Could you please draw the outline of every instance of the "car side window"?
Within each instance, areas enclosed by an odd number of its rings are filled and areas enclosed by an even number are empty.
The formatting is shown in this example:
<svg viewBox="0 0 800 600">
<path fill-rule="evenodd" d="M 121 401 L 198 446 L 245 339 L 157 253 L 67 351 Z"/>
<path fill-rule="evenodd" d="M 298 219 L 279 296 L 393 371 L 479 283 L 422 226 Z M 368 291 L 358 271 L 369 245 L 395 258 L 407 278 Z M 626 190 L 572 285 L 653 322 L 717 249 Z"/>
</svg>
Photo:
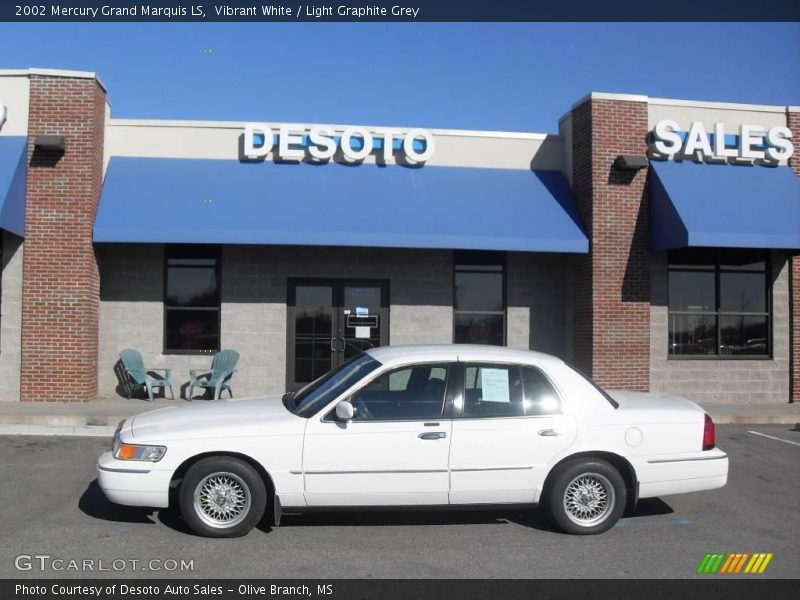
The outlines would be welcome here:
<svg viewBox="0 0 800 600">
<path fill-rule="evenodd" d="M 522 368 L 522 374 L 525 410 L 527 415 L 546 415 L 559 414 L 561 411 L 561 403 L 558 395 L 542 371 L 538 368 L 526 366 Z"/>
<path fill-rule="evenodd" d="M 350 400 L 355 410 L 354 421 L 379 421 L 441 419 L 446 387 L 448 367 L 447 363 L 432 363 L 407 366 L 384 373 L 351 396 Z"/>
<path fill-rule="evenodd" d="M 465 364 L 464 402 L 463 417 L 503 417 L 524 416 L 523 398 L 519 367 L 512 365 L 484 364 L 473 364 Z"/>
</svg>

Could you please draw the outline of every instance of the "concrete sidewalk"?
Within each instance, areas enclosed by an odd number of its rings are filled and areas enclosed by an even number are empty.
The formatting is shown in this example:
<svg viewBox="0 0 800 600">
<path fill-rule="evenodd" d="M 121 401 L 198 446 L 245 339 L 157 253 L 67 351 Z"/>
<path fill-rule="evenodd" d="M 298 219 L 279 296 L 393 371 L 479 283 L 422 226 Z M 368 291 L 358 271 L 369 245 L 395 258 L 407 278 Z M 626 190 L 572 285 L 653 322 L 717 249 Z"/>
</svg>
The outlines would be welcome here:
<svg viewBox="0 0 800 600">
<path fill-rule="evenodd" d="M 89 402 L 61 403 L 34 403 L 4 402 L 0 403 L 0 434 L 51 435 L 111 436 L 120 421 L 136 414 L 165 407 L 185 404 L 189 401 L 157 398 L 152 402 L 140 399 L 119 399 L 100 399 Z M 192 402 L 208 402 L 208 400 L 199 399 Z"/>
<path fill-rule="evenodd" d="M 32 403 L 0 402 L 0 434 L 57 435 L 82 435 L 111 436 L 119 421 L 142 412 L 170 406 L 180 406 L 189 402 L 179 399 L 174 401 L 158 397 L 153 403 L 140 399 L 103 399 L 82 403 Z M 792 425 L 800 423 L 800 404 L 788 404 L 774 405 L 750 405 L 710 404 L 704 407 L 716 424 L 787 424 Z M 197 403 L 210 402 L 202 398 L 191 401 Z"/>
</svg>

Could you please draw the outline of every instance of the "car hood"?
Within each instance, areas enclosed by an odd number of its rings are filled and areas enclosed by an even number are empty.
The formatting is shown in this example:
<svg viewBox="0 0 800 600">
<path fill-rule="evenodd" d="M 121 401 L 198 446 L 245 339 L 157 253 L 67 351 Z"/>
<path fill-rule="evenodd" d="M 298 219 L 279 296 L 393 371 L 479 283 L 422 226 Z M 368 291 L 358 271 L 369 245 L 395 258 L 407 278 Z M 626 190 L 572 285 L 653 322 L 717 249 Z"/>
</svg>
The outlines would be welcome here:
<svg viewBox="0 0 800 600">
<path fill-rule="evenodd" d="M 255 435 L 287 435 L 302 434 L 306 420 L 289 412 L 282 403 L 282 395 L 265 396 L 265 397 L 186 402 L 140 414 L 131 419 L 131 433 L 134 441 L 151 443 L 182 439 L 229 437 L 239 437 Z"/>
</svg>

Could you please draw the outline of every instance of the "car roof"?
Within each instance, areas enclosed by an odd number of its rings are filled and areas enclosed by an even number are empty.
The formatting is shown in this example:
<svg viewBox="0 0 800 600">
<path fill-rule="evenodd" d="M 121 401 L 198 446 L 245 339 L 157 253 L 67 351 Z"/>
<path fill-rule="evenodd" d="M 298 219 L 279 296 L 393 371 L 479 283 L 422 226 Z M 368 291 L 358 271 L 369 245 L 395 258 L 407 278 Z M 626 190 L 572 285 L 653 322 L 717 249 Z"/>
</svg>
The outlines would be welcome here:
<svg viewBox="0 0 800 600">
<path fill-rule="evenodd" d="M 506 361 L 522 363 L 563 363 L 561 359 L 545 353 L 498 346 L 463 344 L 447 344 L 439 345 L 432 344 L 428 345 L 409 345 L 387 346 L 372 348 L 365 352 L 383 364 L 402 363 L 412 360 L 428 361 L 447 360 L 474 361 Z"/>
</svg>

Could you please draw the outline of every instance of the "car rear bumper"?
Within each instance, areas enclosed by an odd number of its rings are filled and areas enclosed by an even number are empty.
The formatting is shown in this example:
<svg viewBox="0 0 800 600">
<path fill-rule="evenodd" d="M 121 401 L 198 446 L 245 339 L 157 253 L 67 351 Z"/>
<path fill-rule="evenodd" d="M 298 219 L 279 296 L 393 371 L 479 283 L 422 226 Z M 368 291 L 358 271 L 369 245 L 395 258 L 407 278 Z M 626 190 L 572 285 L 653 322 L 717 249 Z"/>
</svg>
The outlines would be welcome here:
<svg viewBox="0 0 800 600">
<path fill-rule="evenodd" d="M 165 508 L 169 503 L 169 488 L 171 477 L 171 472 L 166 470 L 158 470 L 154 468 L 154 463 L 142 461 L 122 461 L 114 459 L 111 452 L 106 452 L 99 457 L 97 465 L 97 481 L 107 498 L 114 503 L 131 506 L 139 506 Z"/>
<path fill-rule="evenodd" d="M 687 454 L 650 457 L 637 460 L 634 466 L 639 483 L 639 498 L 645 498 L 697 491 L 709 490 L 723 487 L 727 482 L 729 464 L 727 454 L 716 448 L 711 450 Z"/>
</svg>

